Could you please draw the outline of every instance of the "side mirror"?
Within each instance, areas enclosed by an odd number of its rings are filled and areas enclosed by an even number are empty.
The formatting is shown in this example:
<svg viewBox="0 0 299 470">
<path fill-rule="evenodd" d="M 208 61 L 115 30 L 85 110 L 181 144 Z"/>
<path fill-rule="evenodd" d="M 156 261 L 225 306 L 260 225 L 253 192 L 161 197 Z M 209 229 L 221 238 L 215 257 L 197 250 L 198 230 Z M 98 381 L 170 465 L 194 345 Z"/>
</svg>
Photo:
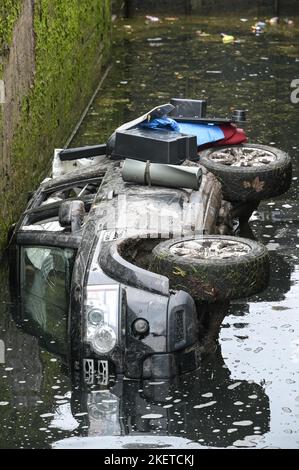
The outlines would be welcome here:
<svg viewBox="0 0 299 470">
<path fill-rule="evenodd" d="M 85 209 L 83 201 L 79 200 L 73 200 L 69 201 L 65 201 L 60 205 L 59 214 L 59 222 L 62 227 L 70 227 L 72 232 L 75 232 L 80 230 L 82 226 L 84 219 L 85 213 Z"/>
</svg>

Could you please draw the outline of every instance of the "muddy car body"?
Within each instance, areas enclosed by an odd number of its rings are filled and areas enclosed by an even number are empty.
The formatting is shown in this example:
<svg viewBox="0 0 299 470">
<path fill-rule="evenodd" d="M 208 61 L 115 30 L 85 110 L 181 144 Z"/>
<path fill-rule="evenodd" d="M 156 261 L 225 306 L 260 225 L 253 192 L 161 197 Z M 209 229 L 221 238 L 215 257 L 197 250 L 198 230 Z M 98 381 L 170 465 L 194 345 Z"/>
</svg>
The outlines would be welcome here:
<svg viewBox="0 0 299 470">
<path fill-rule="evenodd" d="M 178 354 L 180 365 L 179 371 L 195 368 L 198 360 L 197 325 L 198 321 L 194 301 L 188 293 L 182 291 L 174 293 L 170 291 L 168 279 L 162 276 L 132 265 L 120 257 L 115 262 L 120 262 L 116 280 L 106 274 L 101 267 L 100 253 L 112 246 L 117 236 L 124 228 L 116 228 L 114 214 L 122 208 L 121 194 L 126 194 L 131 208 L 140 208 L 140 222 L 143 222 L 144 208 L 153 203 L 153 211 L 158 209 L 154 206 L 155 198 L 161 210 L 163 200 L 168 213 L 171 207 L 175 216 L 180 209 L 182 201 L 187 200 L 185 192 L 172 189 L 142 188 L 131 186 L 128 195 L 125 191 L 120 174 L 119 164 L 105 159 L 93 169 L 44 182 L 33 197 L 15 230 L 10 249 L 11 281 L 21 298 L 20 313 L 22 317 L 28 307 L 26 282 L 30 284 L 30 269 L 33 259 L 30 250 L 40 251 L 40 257 L 46 257 L 52 253 L 62 267 L 54 267 L 60 277 L 53 286 L 54 291 L 59 292 L 57 283 L 71 277 L 70 283 L 62 293 L 62 297 L 54 300 L 47 299 L 41 282 L 38 304 L 28 309 L 27 314 L 43 328 L 43 321 L 46 322 L 47 308 L 58 309 L 58 315 L 67 315 L 69 310 L 69 332 L 72 339 L 72 359 L 76 358 L 76 364 L 81 367 L 83 361 L 87 372 L 94 372 L 94 360 L 98 360 L 98 355 L 84 336 L 87 328 L 86 322 L 88 313 L 97 303 L 97 296 L 106 296 L 110 306 L 114 309 L 109 312 L 109 325 L 116 330 L 117 343 L 112 352 L 108 354 L 108 359 L 114 365 L 113 372 L 122 373 L 130 377 L 147 376 L 145 367 L 149 369 L 149 375 L 163 376 L 177 372 L 178 365 L 175 364 L 176 350 L 188 349 L 185 354 Z M 87 184 L 99 185 L 99 191 L 84 201 L 86 213 L 84 223 L 79 231 L 72 232 L 67 228 L 62 230 L 59 221 L 59 212 L 61 201 L 43 203 L 52 200 L 55 194 L 82 187 Z M 141 339 L 132 329 L 134 322 L 141 318 L 149 322 L 150 334 Z M 175 326 L 176 312 L 183 310 L 187 329 L 183 339 Z M 46 280 L 46 268 L 40 265 L 41 277 L 44 281 L 46 290 L 50 281 Z M 220 189 L 217 183 L 214 189 L 215 199 L 219 200 Z M 115 191 L 119 196 L 110 197 L 107 192 Z M 105 375 L 106 361 L 101 366 Z M 150 358 L 144 366 L 144 357 Z M 65 296 L 69 296 L 69 302 L 65 301 Z M 105 353 L 103 361 L 108 360 Z M 40 310 L 36 315 L 34 309 Z"/>
<path fill-rule="evenodd" d="M 73 374 L 84 377 L 86 383 L 108 383 L 111 376 L 122 375 L 131 378 L 149 379 L 169 377 L 198 368 L 204 345 L 217 338 L 219 327 L 225 313 L 225 305 L 229 298 L 253 293 L 265 287 L 268 274 L 267 255 L 263 248 L 260 254 L 253 253 L 253 259 L 246 258 L 238 272 L 241 277 L 234 280 L 227 266 L 234 271 L 235 261 L 229 263 L 226 258 L 212 259 L 212 265 L 201 259 L 197 264 L 199 269 L 195 287 L 191 288 L 194 264 L 191 273 L 168 260 L 167 266 L 161 253 L 153 258 L 152 254 L 164 240 L 200 240 L 211 235 L 233 239 L 237 229 L 245 225 L 258 203 L 257 198 L 228 201 L 223 199 L 221 182 L 197 158 L 193 161 L 181 159 L 184 166 L 201 168 L 201 182 L 197 190 L 125 183 L 122 176 L 123 161 L 112 159 L 105 155 L 93 156 L 107 151 L 84 148 L 71 154 L 57 150 L 54 157 L 52 178 L 47 178 L 33 195 L 10 238 L 10 275 L 12 288 L 18 293 L 20 302 L 15 314 L 17 321 L 26 319 L 46 335 L 49 344 L 60 340 L 72 365 Z M 227 287 L 233 283 L 237 286 L 249 282 L 245 290 L 230 291 Z M 246 241 L 247 251 L 251 253 L 254 242 Z M 60 318 L 66 318 L 62 328 L 57 326 Z M 214 273 L 209 280 L 209 266 L 214 266 Z M 209 241 L 211 247 L 216 240 L 212 236 Z M 262 259 L 262 266 L 256 263 L 257 258 Z M 247 275 L 251 268 L 254 279 Z M 222 304 L 222 309 L 214 308 L 218 303 Z"/>
</svg>

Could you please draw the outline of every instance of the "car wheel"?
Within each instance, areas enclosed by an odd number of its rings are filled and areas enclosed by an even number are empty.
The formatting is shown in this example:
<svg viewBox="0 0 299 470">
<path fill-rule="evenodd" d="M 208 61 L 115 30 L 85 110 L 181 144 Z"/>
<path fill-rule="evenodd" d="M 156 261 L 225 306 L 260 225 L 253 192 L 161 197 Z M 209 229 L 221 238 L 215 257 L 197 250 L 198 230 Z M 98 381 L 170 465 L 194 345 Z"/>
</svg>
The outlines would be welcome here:
<svg viewBox="0 0 299 470">
<path fill-rule="evenodd" d="M 153 249 L 153 259 L 150 269 L 169 278 L 171 288 L 185 290 L 196 300 L 203 301 L 221 301 L 247 297 L 261 291 L 267 286 L 269 277 L 269 258 L 267 250 L 263 245 L 255 241 L 231 236 L 218 236 L 209 235 L 196 238 L 175 239 L 162 242 Z"/>
<path fill-rule="evenodd" d="M 200 158 L 199 162 L 218 178 L 222 185 L 223 196 L 226 200 L 234 202 L 239 201 L 247 202 L 250 201 L 258 201 L 280 195 L 287 191 L 291 185 L 292 175 L 292 168 L 291 159 L 289 155 L 279 149 L 269 146 L 254 144 L 246 144 L 229 147 L 211 148 L 200 153 Z"/>
</svg>

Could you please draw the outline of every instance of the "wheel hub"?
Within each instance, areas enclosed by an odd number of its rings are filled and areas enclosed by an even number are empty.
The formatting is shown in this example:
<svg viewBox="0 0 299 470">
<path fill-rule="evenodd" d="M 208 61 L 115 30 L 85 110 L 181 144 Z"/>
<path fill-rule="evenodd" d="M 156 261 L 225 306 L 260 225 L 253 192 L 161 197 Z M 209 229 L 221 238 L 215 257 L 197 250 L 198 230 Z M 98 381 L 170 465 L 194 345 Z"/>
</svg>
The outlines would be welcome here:
<svg viewBox="0 0 299 470">
<path fill-rule="evenodd" d="M 276 157 L 274 153 L 260 149 L 245 147 L 241 148 L 228 148 L 213 152 L 210 157 L 215 163 L 219 163 L 227 166 L 242 167 L 256 167 L 263 166 L 267 165 L 276 161 Z"/>
<path fill-rule="evenodd" d="M 183 258 L 212 259 L 223 259 L 235 257 L 240 257 L 246 255 L 250 251 L 250 247 L 246 243 L 242 243 L 238 241 L 228 240 L 219 240 L 205 239 L 203 240 L 193 240 L 185 241 L 175 244 L 170 248 L 170 252 Z"/>
</svg>

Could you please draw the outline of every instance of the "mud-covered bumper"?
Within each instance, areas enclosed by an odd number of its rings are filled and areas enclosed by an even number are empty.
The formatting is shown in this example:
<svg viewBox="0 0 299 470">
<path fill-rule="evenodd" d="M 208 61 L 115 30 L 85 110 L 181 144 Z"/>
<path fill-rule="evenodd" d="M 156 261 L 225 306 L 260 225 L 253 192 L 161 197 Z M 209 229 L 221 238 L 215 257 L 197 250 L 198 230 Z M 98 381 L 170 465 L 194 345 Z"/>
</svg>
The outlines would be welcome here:
<svg viewBox="0 0 299 470">
<path fill-rule="evenodd" d="M 195 344 L 181 351 L 169 353 L 153 354 L 141 359 L 136 358 L 134 367 L 126 369 L 125 377 L 135 379 L 169 379 L 181 374 L 197 369 L 199 367 L 201 358 L 199 344 Z M 113 363 L 110 359 L 84 358 L 82 366 L 83 376 L 84 382 L 88 385 L 101 385 L 105 386 L 114 381 L 120 374 L 116 371 L 120 370 L 120 365 Z M 136 376 L 136 370 L 140 371 L 140 375 Z"/>
</svg>

